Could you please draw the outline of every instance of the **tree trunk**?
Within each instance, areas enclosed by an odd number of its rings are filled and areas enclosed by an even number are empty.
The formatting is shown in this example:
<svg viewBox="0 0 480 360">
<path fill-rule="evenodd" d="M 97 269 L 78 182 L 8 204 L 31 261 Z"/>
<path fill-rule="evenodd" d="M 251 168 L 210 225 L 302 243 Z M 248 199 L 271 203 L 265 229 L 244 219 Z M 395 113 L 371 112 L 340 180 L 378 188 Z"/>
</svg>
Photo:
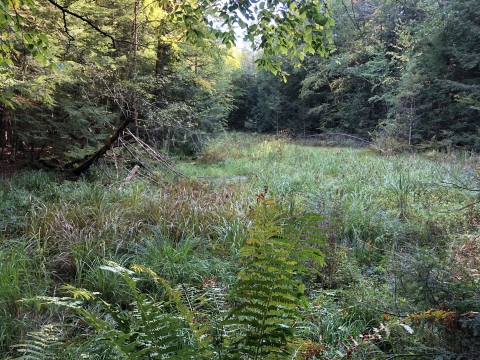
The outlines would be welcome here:
<svg viewBox="0 0 480 360">
<path fill-rule="evenodd" d="M 163 43 L 160 37 L 157 41 L 157 51 L 155 69 L 155 73 L 157 82 L 162 78 L 164 74 L 165 68 L 169 60 L 169 55 L 168 53 L 170 49 L 170 45 Z"/>
<path fill-rule="evenodd" d="M 138 120 L 137 103 L 137 79 L 138 73 L 137 69 L 138 65 L 138 58 L 137 54 L 138 50 L 138 16 L 139 0 L 135 0 L 134 9 L 134 17 L 133 40 L 133 63 L 134 67 L 133 72 L 133 84 L 134 84 L 132 104 L 135 130 L 135 135 L 139 138 Z"/>
<path fill-rule="evenodd" d="M 35 146 L 33 142 L 30 145 L 30 162 L 33 162 L 35 157 Z"/>
<path fill-rule="evenodd" d="M 5 130 L 4 132 L 2 128 L 0 134 L 0 143 L 1 149 L 0 156 L 0 160 L 3 160 L 4 152 L 7 140 L 6 141 L 5 134 Z"/>
</svg>

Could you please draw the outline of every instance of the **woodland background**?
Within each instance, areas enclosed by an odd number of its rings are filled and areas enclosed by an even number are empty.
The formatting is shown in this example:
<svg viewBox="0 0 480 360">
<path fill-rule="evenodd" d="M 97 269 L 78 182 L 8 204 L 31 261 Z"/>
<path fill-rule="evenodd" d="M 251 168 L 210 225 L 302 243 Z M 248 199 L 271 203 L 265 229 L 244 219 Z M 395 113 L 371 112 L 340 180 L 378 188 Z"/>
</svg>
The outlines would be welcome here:
<svg viewBox="0 0 480 360">
<path fill-rule="evenodd" d="M 166 19 L 166 12 L 148 3 L 121 1 L 73 2 L 64 5 L 71 11 L 80 14 L 104 33 L 99 32 L 84 21 L 61 11 L 50 3 L 38 4 L 36 13 L 26 12 L 20 26 L 25 35 L 19 39 L 12 26 L 3 31 L 1 88 L 5 95 L 0 120 L 0 159 L 16 160 L 18 150 L 29 153 L 30 160 L 45 156 L 47 150 L 57 153 L 68 152 L 70 162 L 78 159 L 103 143 L 128 114 L 135 113 L 135 133 L 155 148 L 192 154 L 201 148 L 204 136 L 226 129 L 260 132 L 277 132 L 288 129 L 294 134 L 305 135 L 327 132 L 342 132 L 372 139 L 385 149 L 416 145 L 435 146 L 441 143 L 476 150 L 480 148 L 478 137 L 480 60 L 479 50 L 480 30 L 479 10 L 474 1 L 333 1 L 327 3 L 336 25 L 327 31 L 335 49 L 327 58 L 310 54 L 306 48 L 294 58 L 279 53 L 273 61 L 281 63 L 288 82 L 266 70 L 258 70 L 255 63 L 263 54 L 251 51 L 247 43 L 241 48 L 231 48 L 231 42 L 208 36 L 191 41 L 183 24 Z M 116 39 L 116 47 L 112 48 L 112 39 Z M 195 31 L 204 31 L 199 24 Z"/>
</svg>

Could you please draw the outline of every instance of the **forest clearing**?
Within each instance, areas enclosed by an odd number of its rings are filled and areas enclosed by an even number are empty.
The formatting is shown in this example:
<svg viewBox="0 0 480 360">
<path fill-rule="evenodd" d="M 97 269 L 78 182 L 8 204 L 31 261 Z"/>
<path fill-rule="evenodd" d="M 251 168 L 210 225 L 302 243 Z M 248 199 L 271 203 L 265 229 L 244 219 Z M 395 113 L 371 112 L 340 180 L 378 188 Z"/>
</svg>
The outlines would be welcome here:
<svg viewBox="0 0 480 360">
<path fill-rule="evenodd" d="M 101 161 L 88 176 L 75 182 L 58 180 L 56 176 L 46 172 L 18 174 L 0 179 L 1 228 L 0 273 L 0 345 L 5 358 L 61 358 L 66 359 L 201 358 L 390 359 L 406 357 L 421 359 L 478 359 L 480 315 L 479 302 L 480 240 L 478 236 L 479 207 L 477 191 L 480 178 L 476 168 L 480 160 L 476 154 L 464 152 L 383 155 L 371 148 L 323 147 L 300 144 L 285 138 L 234 133 L 216 137 L 196 159 L 172 160 L 182 177 L 157 167 L 162 179 L 156 182 L 139 174 L 128 183 L 121 185 L 132 165 L 124 164 L 121 172 Z M 262 246 L 282 248 L 289 243 L 302 242 L 300 251 L 311 258 L 284 258 L 285 251 L 272 252 L 261 258 Z M 282 276 L 264 289 L 249 284 L 248 291 L 241 285 L 262 272 Z M 238 314 L 254 301 L 267 312 L 251 310 L 249 320 Z M 302 220 L 311 225 L 301 234 L 290 227 L 301 229 Z M 266 303 L 264 292 L 272 291 L 275 300 Z M 270 325 L 262 327 L 257 321 L 264 320 Z M 317 217 L 306 219 L 304 215 L 313 213 Z"/>
<path fill-rule="evenodd" d="M 401 359 L 480 360 L 480 197 L 480 8 L 475 0 L 119 0 L 0 0 L 0 299 L 0 359 Z"/>
</svg>

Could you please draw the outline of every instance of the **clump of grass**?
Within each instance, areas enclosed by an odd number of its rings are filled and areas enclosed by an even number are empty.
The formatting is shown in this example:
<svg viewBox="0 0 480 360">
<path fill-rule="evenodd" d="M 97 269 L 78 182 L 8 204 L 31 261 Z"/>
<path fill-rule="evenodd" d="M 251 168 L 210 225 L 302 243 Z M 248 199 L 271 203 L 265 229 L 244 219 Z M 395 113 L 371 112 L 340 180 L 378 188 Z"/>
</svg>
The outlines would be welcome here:
<svg viewBox="0 0 480 360">
<path fill-rule="evenodd" d="M 224 163 L 227 161 L 232 159 L 247 158 L 252 157 L 252 153 L 259 143 L 264 139 L 260 136 L 243 136 L 243 134 L 231 133 L 224 133 L 212 141 L 203 151 L 197 160 L 201 164 L 215 164 Z"/>
<path fill-rule="evenodd" d="M 32 243 L 22 241 L 22 239 L 12 240 L 1 244 L 0 251 L 0 310 L 0 350 L 8 348 L 20 334 L 24 334 L 29 330 L 34 329 L 38 322 L 35 318 L 36 311 L 34 307 L 26 304 L 22 304 L 20 300 L 25 297 L 30 297 L 47 292 L 50 287 L 50 281 L 46 267 L 45 259 L 35 254 L 32 250 Z"/>
<path fill-rule="evenodd" d="M 228 258 L 223 259 L 215 256 L 210 240 L 203 238 L 183 238 L 178 241 L 163 235 L 159 229 L 158 231 L 145 238 L 141 239 L 137 244 L 132 262 L 137 264 L 141 264 L 153 270 L 173 284 L 197 284 L 202 282 L 204 278 L 225 278 L 229 276 L 229 272 L 234 273 L 234 267 Z"/>
</svg>

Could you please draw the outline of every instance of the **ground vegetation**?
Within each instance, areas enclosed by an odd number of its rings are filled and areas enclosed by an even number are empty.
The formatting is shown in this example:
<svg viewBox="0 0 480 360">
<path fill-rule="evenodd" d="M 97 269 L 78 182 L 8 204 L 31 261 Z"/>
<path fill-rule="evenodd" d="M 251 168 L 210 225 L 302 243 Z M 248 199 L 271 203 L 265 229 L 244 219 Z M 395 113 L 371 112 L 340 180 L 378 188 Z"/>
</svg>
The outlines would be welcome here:
<svg viewBox="0 0 480 360">
<path fill-rule="evenodd" d="M 478 157 L 470 152 L 436 152 L 422 155 L 401 154 L 386 156 L 373 148 L 323 147 L 296 143 L 284 138 L 230 134 L 214 140 L 197 159 L 175 160 L 175 172 L 156 182 L 140 173 L 126 184 L 128 166 L 117 175 L 117 169 L 99 164 L 93 167 L 89 176 L 75 182 L 60 181 L 49 172 L 19 174 L 2 178 L 0 190 L 2 215 L 0 284 L 2 352 L 4 358 L 160 358 L 294 358 L 298 359 L 393 358 L 404 356 L 429 359 L 473 359 L 478 357 L 479 302 L 478 221 L 477 193 L 471 191 L 478 182 Z"/>
</svg>

